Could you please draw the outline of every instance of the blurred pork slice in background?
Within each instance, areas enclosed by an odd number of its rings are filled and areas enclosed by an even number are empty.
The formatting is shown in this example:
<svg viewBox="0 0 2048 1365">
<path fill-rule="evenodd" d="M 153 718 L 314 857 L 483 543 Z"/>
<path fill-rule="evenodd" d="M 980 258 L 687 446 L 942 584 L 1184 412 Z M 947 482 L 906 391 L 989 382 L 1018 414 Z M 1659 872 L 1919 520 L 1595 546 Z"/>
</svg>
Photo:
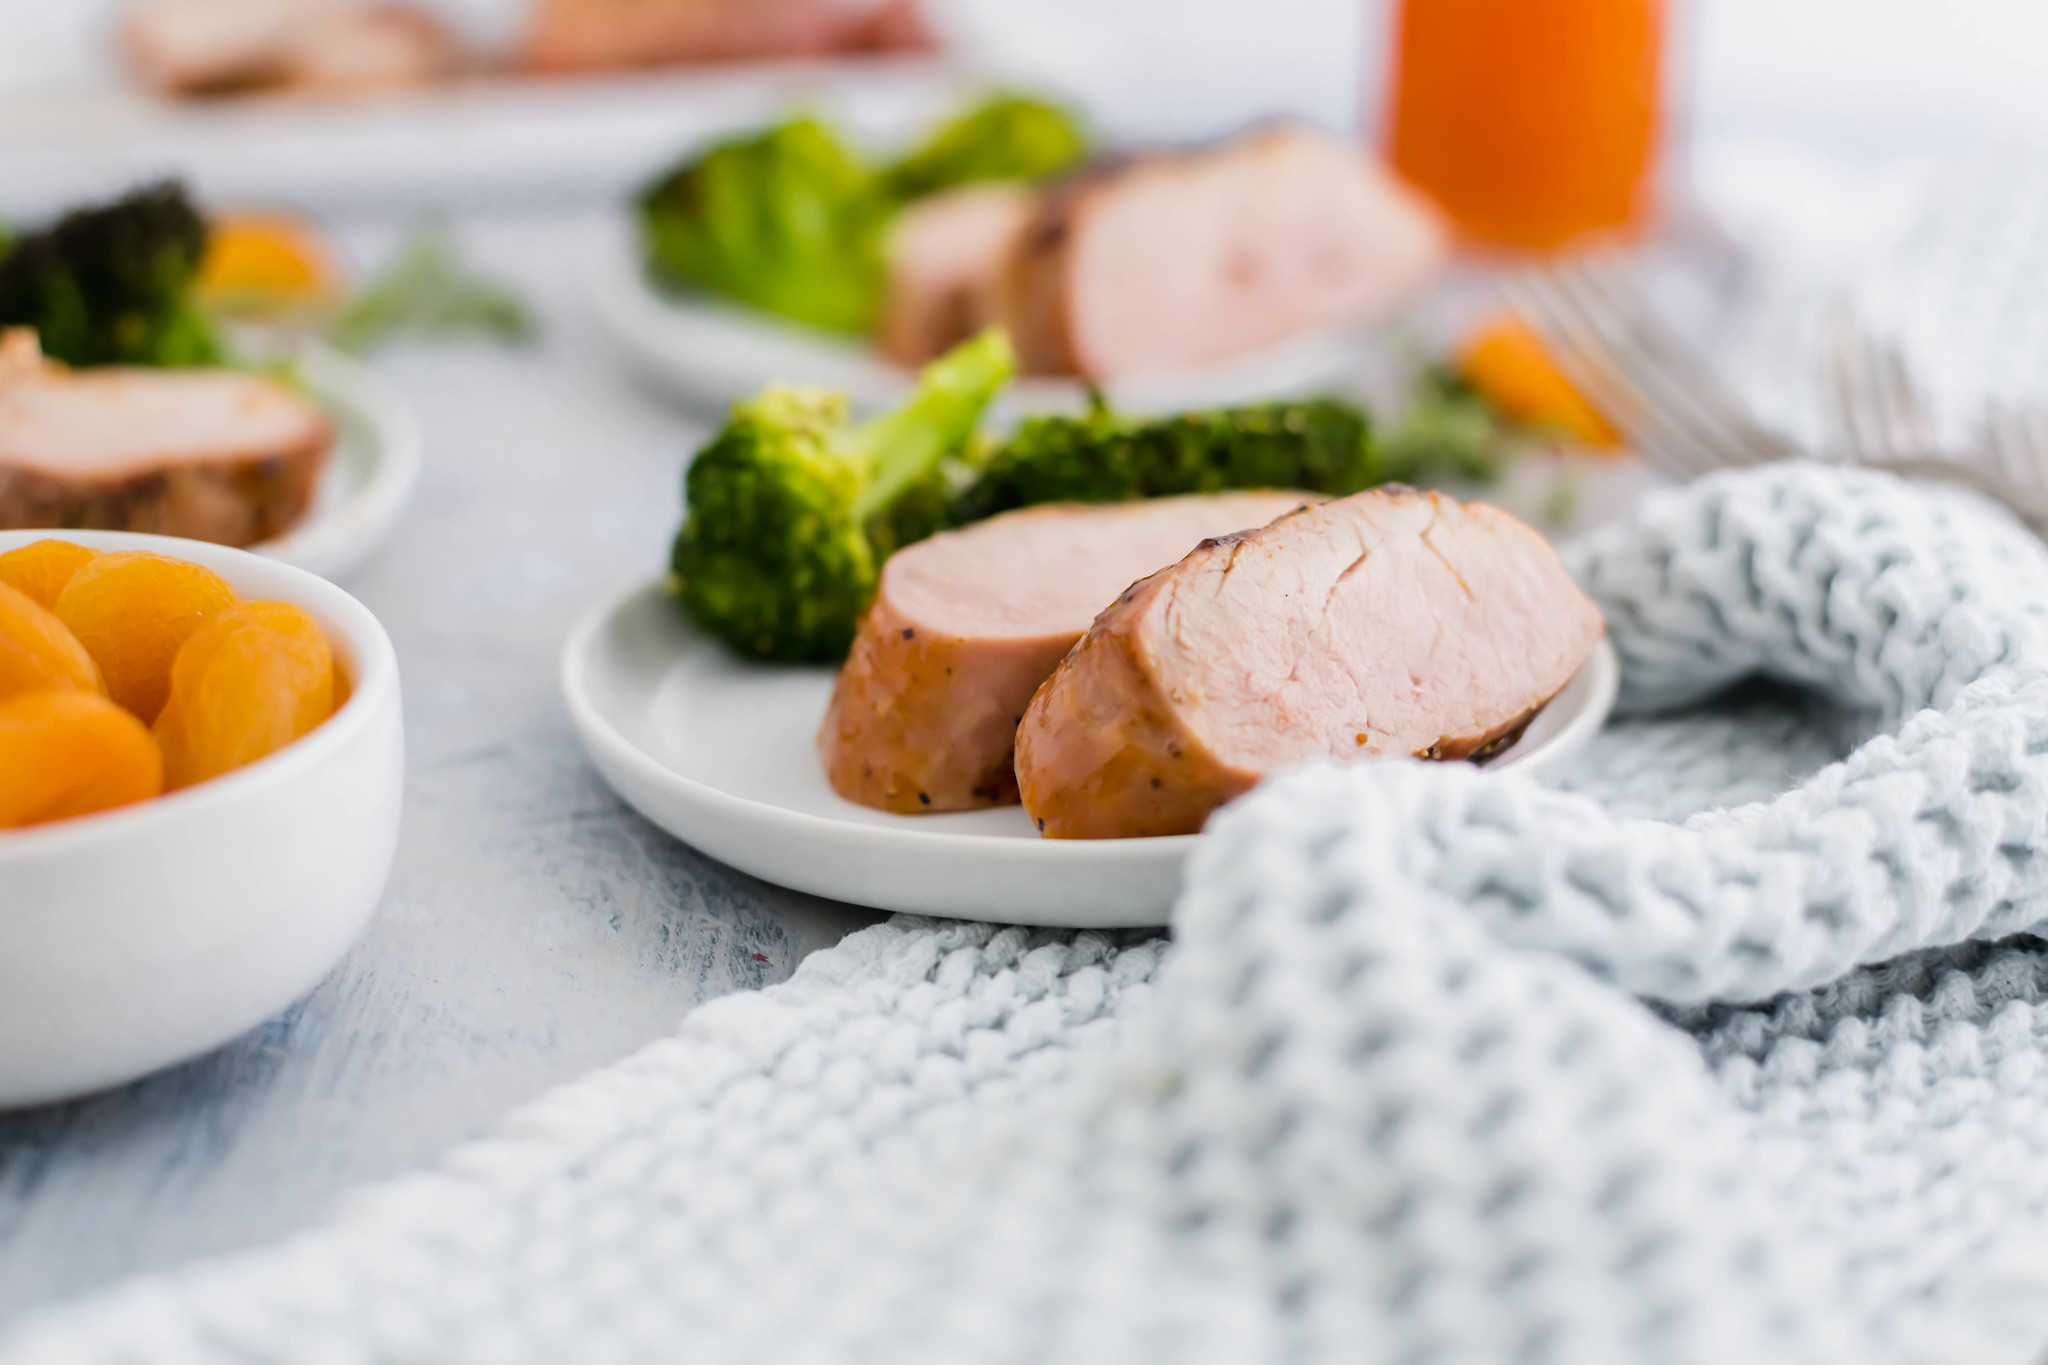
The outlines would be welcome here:
<svg viewBox="0 0 2048 1365">
<path fill-rule="evenodd" d="M 118 43 L 124 62 L 141 84 L 163 95 L 205 97 L 259 92 L 341 93 L 422 85 L 469 67 L 491 66 L 480 53 L 463 60 L 450 29 L 427 7 L 402 0 L 137 0 L 119 22 Z M 534 0 L 509 59 L 513 69 L 557 73 L 928 50 L 932 41 L 914 0 Z"/>
<path fill-rule="evenodd" d="M 891 226 L 887 247 L 888 286 L 877 336 L 878 347 L 889 360 L 906 367 L 918 366 L 978 331 L 997 309 L 996 292 L 1009 254 L 1037 210 L 1037 195 L 1028 187 L 1013 183 L 974 184 L 907 205 Z"/>
<path fill-rule="evenodd" d="M 902 365 L 921 364 L 988 324 L 1009 329 L 1026 373 L 1102 379 L 1156 373 L 1228 359 L 1306 332 L 1381 321 L 1435 279 L 1448 254 L 1448 236 L 1434 211 L 1353 143 L 1302 125 L 1266 126 L 1215 146 L 1192 151 L 1151 153 L 1104 165 L 1035 194 L 1016 187 L 972 187 L 936 197 L 906 213 L 895 226 L 889 250 L 890 284 L 880 336 L 883 352 Z"/>
<path fill-rule="evenodd" d="M 519 64 L 536 71 L 577 71 L 865 53 L 924 51 L 932 39 L 913 0 L 537 0 L 518 56 Z"/>
<path fill-rule="evenodd" d="M 118 30 L 119 51 L 131 73 L 147 88 L 171 96 L 214 96 L 262 91 L 345 93 L 420 85 L 449 74 L 457 66 L 456 47 L 448 30 L 426 9 L 395 3 L 352 3 L 348 0 L 142 0 L 127 11 Z"/>
</svg>

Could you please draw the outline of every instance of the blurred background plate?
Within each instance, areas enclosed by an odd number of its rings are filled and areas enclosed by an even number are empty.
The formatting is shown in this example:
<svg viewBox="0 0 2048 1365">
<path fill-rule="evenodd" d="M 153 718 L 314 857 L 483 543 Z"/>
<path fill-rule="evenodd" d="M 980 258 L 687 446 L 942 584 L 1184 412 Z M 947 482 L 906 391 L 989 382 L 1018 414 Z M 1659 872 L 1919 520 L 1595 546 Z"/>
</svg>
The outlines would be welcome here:
<svg viewBox="0 0 2048 1365">
<path fill-rule="evenodd" d="M 785 62 L 679 71 L 538 79 L 502 77 L 343 99 L 174 102 L 107 85 L 0 92 L 0 213 L 34 219 L 166 174 L 183 177 L 203 201 L 219 204 L 286 203 L 322 214 L 398 209 L 409 212 L 584 201 L 626 194 L 657 169 L 710 137 L 772 121 L 794 106 L 810 107 L 881 139 L 915 127 L 956 98 L 964 76 L 929 58 Z"/>
<path fill-rule="evenodd" d="M 299 375 L 337 425 L 337 438 L 313 506 L 303 522 L 286 535 L 252 547 L 255 552 L 333 580 L 347 577 L 375 551 L 400 518 L 417 482 L 422 462 L 422 443 L 417 421 L 396 391 L 353 359 L 330 348 L 310 347 L 299 359 Z"/>
<path fill-rule="evenodd" d="M 857 341 L 714 300 L 669 294 L 653 287 L 629 255 L 621 252 L 596 274 L 592 304 L 606 332 L 644 376 L 690 403 L 718 411 L 770 383 L 797 381 L 845 390 L 857 410 L 874 411 L 897 405 L 910 394 L 913 376 Z M 1113 407 L 1135 414 L 1160 414 L 1271 398 L 1354 391 L 1368 371 L 1387 368 L 1390 346 L 1373 331 L 1347 330 L 1301 336 L 1219 364 L 1167 374 L 1108 381 L 1101 388 Z M 1088 390 L 1079 379 L 1027 378 L 1015 380 L 995 403 L 998 420 L 1034 413 L 1083 411 Z"/>
<path fill-rule="evenodd" d="M 1166 924 L 1195 836 L 1109 840 L 1040 839 L 1021 806 L 906 817 L 863 807 L 837 796 L 825 778 L 814 739 L 833 684 L 833 667 L 765 665 L 739 658 L 694 630 L 658 580 L 601 604 L 579 623 L 562 652 L 561 685 L 577 735 L 604 779 L 644 817 L 714 858 L 781 886 L 879 909 L 1011 923 L 1099 928 Z M 1520 739 L 1484 765 L 1550 781 L 1601 726 L 1613 704 L 1618 674 L 1613 650 L 1603 639 L 1565 689 L 1538 713 Z"/>
</svg>

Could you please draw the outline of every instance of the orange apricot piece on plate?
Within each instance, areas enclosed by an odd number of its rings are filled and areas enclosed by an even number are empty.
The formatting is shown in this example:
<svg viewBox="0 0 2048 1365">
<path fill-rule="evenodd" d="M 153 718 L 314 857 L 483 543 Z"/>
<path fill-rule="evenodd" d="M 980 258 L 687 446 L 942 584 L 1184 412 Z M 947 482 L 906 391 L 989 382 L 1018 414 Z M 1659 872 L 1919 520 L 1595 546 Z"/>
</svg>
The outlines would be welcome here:
<svg viewBox="0 0 2048 1365">
<path fill-rule="evenodd" d="M 154 728 L 164 755 L 167 787 L 177 789 L 234 770 L 289 745 L 332 715 L 335 668 L 331 645 L 318 623 L 304 609 L 282 602 L 251 602 L 229 607 L 215 614 L 184 643 L 173 666 L 169 697 Z"/>
<path fill-rule="evenodd" d="M 224 579 L 199 565 L 152 552 L 124 551 L 102 554 L 78 571 L 59 597 L 54 611 L 97 662 L 109 695 L 148 725 L 154 722 L 169 693 L 172 664 L 182 644 L 211 616 L 236 602 L 236 593 Z"/>
<path fill-rule="evenodd" d="M 154 797 L 163 791 L 163 762 L 156 742 L 132 714 L 93 691 L 36 692 L 0 703 L 0 771 L 8 776 L 0 785 L 0 828 L 37 824 L 113 808 Z"/>
<path fill-rule="evenodd" d="M 1483 325 L 1465 344 L 1459 365 L 1463 376 L 1493 407 L 1514 421 L 1565 433 L 1592 450 L 1612 450 L 1623 444 L 1621 436 L 1561 370 L 1541 338 L 1524 323 L 1506 314 Z"/>
<path fill-rule="evenodd" d="M 16 588 L 47 609 L 54 609 L 56 599 L 78 570 L 97 556 L 97 551 L 58 539 L 42 539 L 0 555 L 0 583 Z"/>
<path fill-rule="evenodd" d="M 0 701 L 35 692 L 70 691 L 105 694 L 100 672 L 90 654 L 58 618 L 21 591 L 0 582 Z"/>
<path fill-rule="evenodd" d="M 287 311 L 306 305 L 333 301 L 343 292 L 342 274 L 330 246 L 309 222 L 288 214 L 258 211 L 222 213 L 211 217 L 206 248 L 195 287 L 204 302 L 223 312 L 261 314 Z"/>
</svg>

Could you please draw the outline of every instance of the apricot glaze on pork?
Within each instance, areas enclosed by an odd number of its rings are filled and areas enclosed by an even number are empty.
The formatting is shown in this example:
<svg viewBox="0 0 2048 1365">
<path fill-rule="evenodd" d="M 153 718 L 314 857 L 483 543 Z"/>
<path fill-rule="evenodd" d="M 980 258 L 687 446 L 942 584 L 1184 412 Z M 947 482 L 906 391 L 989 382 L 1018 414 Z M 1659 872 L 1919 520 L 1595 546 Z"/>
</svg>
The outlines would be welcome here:
<svg viewBox="0 0 2048 1365">
<path fill-rule="evenodd" d="M 1195 833 L 1211 812 L 1279 768 L 1313 759 L 1381 756 L 1470 757 L 1513 735 L 1571 679 L 1605 630 L 1598 612 L 1538 533 L 1493 507 L 1391 485 L 1296 511 L 1256 531 L 1208 540 L 1183 560 L 1131 587 L 1104 612 L 1033 698 L 1016 735 L 1015 767 L 1023 803 L 1043 834 L 1066 839 Z"/>
<path fill-rule="evenodd" d="M 1011 756 L 1016 727 L 1034 693 L 1103 607 L 1134 581 L 1180 558 L 1205 538 L 1254 527 L 1317 499 L 1311 494 L 1267 491 L 1186 496 L 1098 506 L 1054 505 L 1023 509 L 914 544 L 886 561 L 874 601 L 840 674 L 818 740 L 828 777 L 839 795 L 864 805 L 906 815 L 1012 804 L 1018 797 Z"/>
</svg>

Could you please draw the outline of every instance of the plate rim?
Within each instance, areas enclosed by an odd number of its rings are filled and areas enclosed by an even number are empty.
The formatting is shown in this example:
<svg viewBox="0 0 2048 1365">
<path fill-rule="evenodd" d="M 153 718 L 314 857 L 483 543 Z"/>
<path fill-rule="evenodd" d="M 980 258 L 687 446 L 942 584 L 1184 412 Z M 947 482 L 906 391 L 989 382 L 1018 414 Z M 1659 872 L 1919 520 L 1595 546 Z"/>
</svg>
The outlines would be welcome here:
<svg viewBox="0 0 2048 1365">
<path fill-rule="evenodd" d="M 281 535 L 248 547 L 249 551 L 335 581 L 360 568 L 386 541 L 409 504 L 424 465 L 423 435 L 416 415 L 395 387 L 359 359 L 316 340 L 300 347 L 292 357 L 319 407 L 331 414 L 353 418 L 367 431 L 377 450 L 368 481 L 325 517 L 309 516 Z"/>
<path fill-rule="evenodd" d="M 953 854 L 984 854 L 1006 858 L 1111 861 L 1185 857 L 1203 835 L 1149 836 L 1101 840 L 1031 839 L 976 833 L 950 833 L 885 825 L 856 824 L 729 792 L 671 768 L 620 731 L 591 697 L 584 681 L 595 640 L 630 603 L 667 594 L 663 578 L 655 575 L 605 593 L 578 617 L 562 646 L 557 677 L 574 730 L 607 784 L 615 788 L 596 749 L 634 772 L 643 781 L 663 785 L 723 814 L 761 820 L 782 831 L 825 838 L 875 840 L 894 853 L 910 853 L 939 846 Z M 1566 688 L 1591 669 L 1589 701 L 1542 747 L 1493 769 L 1495 773 L 1543 781 L 1549 764 L 1570 758 L 1607 722 L 1618 690 L 1618 660 L 1604 632 Z M 682 629 L 702 635 L 687 618 L 678 618 Z M 705 647 L 719 648 L 718 642 L 704 638 Z"/>
</svg>

